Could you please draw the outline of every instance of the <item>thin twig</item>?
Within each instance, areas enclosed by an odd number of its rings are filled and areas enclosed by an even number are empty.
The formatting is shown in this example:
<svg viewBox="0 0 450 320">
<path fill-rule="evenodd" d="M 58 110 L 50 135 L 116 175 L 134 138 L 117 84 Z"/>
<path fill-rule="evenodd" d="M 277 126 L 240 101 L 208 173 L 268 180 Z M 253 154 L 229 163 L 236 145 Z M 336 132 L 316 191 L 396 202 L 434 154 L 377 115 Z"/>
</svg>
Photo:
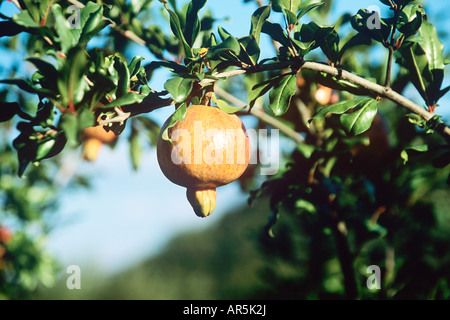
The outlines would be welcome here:
<svg viewBox="0 0 450 320">
<path fill-rule="evenodd" d="M 264 112 L 263 108 L 257 108 L 255 107 L 250 109 L 246 103 L 221 88 L 218 85 L 215 90 L 218 95 L 229 102 L 239 107 L 245 108 L 244 110 L 250 114 L 254 116 L 263 122 L 279 130 L 288 137 L 294 140 L 298 144 L 304 143 L 304 138 L 298 133 L 282 122 Z"/>
<path fill-rule="evenodd" d="M 380 96 L 388 99 L 422 117 L 424 120 L 429 121 L 434 115 L 390 88 L 387 88 L 371 81 L 351 73 L 347 71 L 316 62 L 304 62 L 302 66 L 303 69 L 327 73 L 340 79 L 347 80 L 366 89 L 375 93 Z M 435 129 L 448 140 L 450 139 L 450 128 L 442 124 Z"/>
</svg>

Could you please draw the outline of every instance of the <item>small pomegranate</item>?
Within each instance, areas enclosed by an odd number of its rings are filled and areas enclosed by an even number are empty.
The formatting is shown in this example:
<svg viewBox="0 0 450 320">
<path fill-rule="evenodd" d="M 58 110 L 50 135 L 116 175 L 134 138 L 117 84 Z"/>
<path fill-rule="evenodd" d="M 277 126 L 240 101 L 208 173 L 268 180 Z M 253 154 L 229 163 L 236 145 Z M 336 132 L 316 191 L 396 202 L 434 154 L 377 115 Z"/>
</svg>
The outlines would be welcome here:
<svg viewBox="0 0 450 320">
<path fill-rule="evenodd" d="M 7 251 L 6 246 L 12 239 L 12 234 L 9 228 L 0 225 L 0 270 L 5 269 L 6 267 L 6 261 L 3 259 Z"/>
<path fill-rule="evenodd" d="M 202 217 L 208 216 L 213 212 L 216 202 L 216 188 L 227 184 L 239 178 L 244 172 L 249 164 L 250 150 L 250 144 L 245 127 L 239 118 L 235 115 L 228 114 L 218 108 L 201 105 L 193 105 L 188 107 L 183 121 L 177 123 L 168 129 L 168 136 L 172 142 L 163 139 L 162 134 L 168 126 L 169 120 L 165 122 L 161 130 L 157 146 L 157 152 L 158 162 L 163 173 L 169 180 L 178 185 L 186 187 L 187 198 L 197 216 Z"/>
<path fill-rule="evenodd" d="M 108 132 L 104 129 L 102 125 L 90 127 L 84 129 L 82 135 L 83 142 L 83 146 L 82 155 L 84 159 L 91 162 L 96 160 L 102 145 L 107 144 L 111 144 L 117 137 L 112 130 Z"/>
<path fill-rule="evenodd" d="M 12 238 L 12 234 L 9 228 L 8 228 L 4 226 L 0 226 L 0 242 L 4 243 L 6 244 L 10 242 Z"/>
<path fill-rule="evenodd" d="M 336 103 L 339 102 L 339 97 L 337 93 L 332 89 L 328 87 L 319 84 L 317 90 L 315 94 L 315 99 L 319 104 L 324 105 L 331 105 Z"/>
</svg>

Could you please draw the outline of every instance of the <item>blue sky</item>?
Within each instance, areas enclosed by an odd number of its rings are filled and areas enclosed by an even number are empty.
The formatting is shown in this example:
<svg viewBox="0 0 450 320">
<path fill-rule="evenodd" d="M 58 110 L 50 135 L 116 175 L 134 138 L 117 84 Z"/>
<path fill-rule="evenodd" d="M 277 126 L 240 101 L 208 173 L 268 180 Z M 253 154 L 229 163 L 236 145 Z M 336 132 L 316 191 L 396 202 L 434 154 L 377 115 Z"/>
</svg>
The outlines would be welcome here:
<svg viewBox="0 0 450 320">
<path fill-rule="evenodd" d="M 147 147 L 143 155 L 142 167 L 139 172 L 132 171 L 128 153 L 127 139 L 121 139 L 114 151 L 104 147 L 95 163 L 87 163 L 79 160 L 79 150 L 64 155 L 67 170 L 78 170 L 92 177 L 93 188 L 89 190 L 82 189 L 75 192 L 63 192 L 59 213 L 55 213 L 58 223 L 48 238 L 48 249 L 66 266 L 74 264 L 89 269 L 93 268 L 102 272 L 111 272 L 118 271 L 159 251 L 171 238 L 180 233 L 211 227 L 221 219 L 229 209 L 245 204 L 247 195 L 240 192 L 237 183 L 218 188 L 217 208 L 212 215 L 204 219 L 198 218 L 193 212 L 185 196 L 185 189 L 169 182 L 162 174 L 157 164 L 155 150 Z M 209 0 L 206 6 L 217 16 L 230 19 L 219 24 L 235 36 L 247 35 L 250 27 L 250 16 L 256 8 L 253 4 L 243 4 L 241 0 Z M 358 9 L 372 5 L 382 6 L 377 0 L 343 1 L 337 0 L 334 12 L 336 16 L 344 12 L 356 13 Z M 429 13 L 433 18 L 448 11 L 449 1 L 433 1 Z M 152 117 L 160 123 L 168 117 L 172 111 L 169 107 L 152 112 Z M 151 83 L 152 88 L 161 89 L 166 78 L 162 75 L 156 74 Z M 148 60 L 152 59 L 146 51 L 136 47 L 136 55 L 142 55 Z M 439 25 L 439 30 L 450 30 L 448 18 Z"/>
</svg>

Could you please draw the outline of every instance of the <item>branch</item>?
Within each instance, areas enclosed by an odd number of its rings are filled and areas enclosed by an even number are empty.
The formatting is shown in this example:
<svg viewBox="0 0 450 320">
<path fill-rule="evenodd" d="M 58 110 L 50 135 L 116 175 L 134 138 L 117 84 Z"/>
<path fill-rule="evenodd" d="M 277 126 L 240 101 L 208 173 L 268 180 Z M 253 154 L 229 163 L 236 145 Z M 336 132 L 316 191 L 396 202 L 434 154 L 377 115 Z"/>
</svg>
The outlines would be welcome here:
<svg viewBox="0 0 450 320">
<path fill-rule="evenodd" d="M 289 67 L 293 69 L 303 69 L 330 74 L 340 79 L 349 81 L 374 93 L 379 96 L 390 100 L 418 115 L 422 117 L 425 121 L 429 121 L 434 115 L 405 97 L 388 87 L 383 86 L 347 71 L 325 64 L 316 62 L 304 61 L 296 58 L 294 61 L 276 62 L 259 66 L 257 68 L 241 69 L 237 69 L 213 74 L 214 79 L 212 78 L 206 78 L 199 83 L 201 86 L 205 86 L 216 81 L 219 79 L 224 79 L 240 75 L 271 70 L 277 70 L 287 68 Z M 440 133 L 449 143 L 450 141 L 450 128 L 442 123 L 437 126 L 436 131 Z"/>
<path fill-rule="evenodd" d="M 224 79 L 232 77 L 249 73 L 261 72 L 265 71 L 285 69 L 286 68 L 293 67 L 297 62 L 298 64 L 299 59 L 295 59 L 295 61 L 290 61 L 276 62 L 267 64 L 259 65 L 255 68 L 248 68 L 236 69 L 223 72 L 219 73 L 215 73 L 211 75 L 214 78 L 206 78 L 199 82 L 199 85 L 203 87 L 220 79 Z"/>
<path fill-rule="evenodd" d="M 326 73 L 337 77 L 337 78 L 349 81 L 373 92 L 380 96 L 388 99 L 422 117 L 425 121 L 429 121 L 434 115 L 405 97 L 399 94 L 390 88 L 385 87 L 370 81 L 366 79 L 351 73 L 350 72 L 323 64 L 314 62 L 304 62 L 302 66 L 303 69 Z M 447 141 L 450 141 L 450 128 L 441 123 L 436 129 Z"/>
</svg>

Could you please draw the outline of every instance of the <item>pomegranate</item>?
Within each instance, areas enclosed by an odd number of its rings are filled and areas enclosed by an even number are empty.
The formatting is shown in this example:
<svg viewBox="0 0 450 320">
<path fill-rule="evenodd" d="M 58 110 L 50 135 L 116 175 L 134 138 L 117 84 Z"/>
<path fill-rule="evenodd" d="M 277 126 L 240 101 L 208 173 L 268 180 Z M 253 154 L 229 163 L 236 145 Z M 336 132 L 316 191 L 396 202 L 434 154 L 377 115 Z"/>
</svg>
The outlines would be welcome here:
<svg viewBox="0 0 450 320">
<path fill-rule="evenodd" d="M 0 242 L 4 243 L 6 244 L 10 242 L 12 238 L 12 234 L 9 228 L 8 228 L 4 226 L 0 226 Z"/>
<path fill-rule="evenodd" d="M 0 270 L 5 269 L 6 267 L 6 261 L 3 259 L 7 251 L 6 246 L 12 239 L 12 234 L 9 228 L 0 225 Z"/>
<path fill-rule="evenodd" d="M 91 162 L 96 160 L 102 145 L 112 143 L 117 137 L 112 130 L 108 132 L 104 129 L 102 125 L 90 127 L 84 129 L 82 135 L 83 143 L 83 147 L 82 154 L 84 159 Z"/>
<path fill-rule="evenodd" d="M 244 172 L 249 164 L 250 150 L 250 144 L 245 127 L 239 118 L 235 115 L 228 114 L 218 108 L 202 105 L 193 105 L 188 107 L 183 121 L 177 123 L 168 129 L 168 136 L 171 141 L 163 140 L 162 134 L 168 126 L 169 118 L 162 127 L 157 146 L 157 154 L 158 162 L 163 173 L 171 182 L 186 188 L 186 196 L 196 215 L 200 217 L 207 217 L 213 212 L 216 202 L 216 188 L 227 184 L 239 178 Z"/>
<path fill-rule="evenodd" d="M 315 99 L 319 104 L 324 105 L 331 105 L 336 103 L 339 102 L 339 97 L 337 93 L 330 88 L 319 84 L 317 90 L 315 94 Z"/>
</svg>

